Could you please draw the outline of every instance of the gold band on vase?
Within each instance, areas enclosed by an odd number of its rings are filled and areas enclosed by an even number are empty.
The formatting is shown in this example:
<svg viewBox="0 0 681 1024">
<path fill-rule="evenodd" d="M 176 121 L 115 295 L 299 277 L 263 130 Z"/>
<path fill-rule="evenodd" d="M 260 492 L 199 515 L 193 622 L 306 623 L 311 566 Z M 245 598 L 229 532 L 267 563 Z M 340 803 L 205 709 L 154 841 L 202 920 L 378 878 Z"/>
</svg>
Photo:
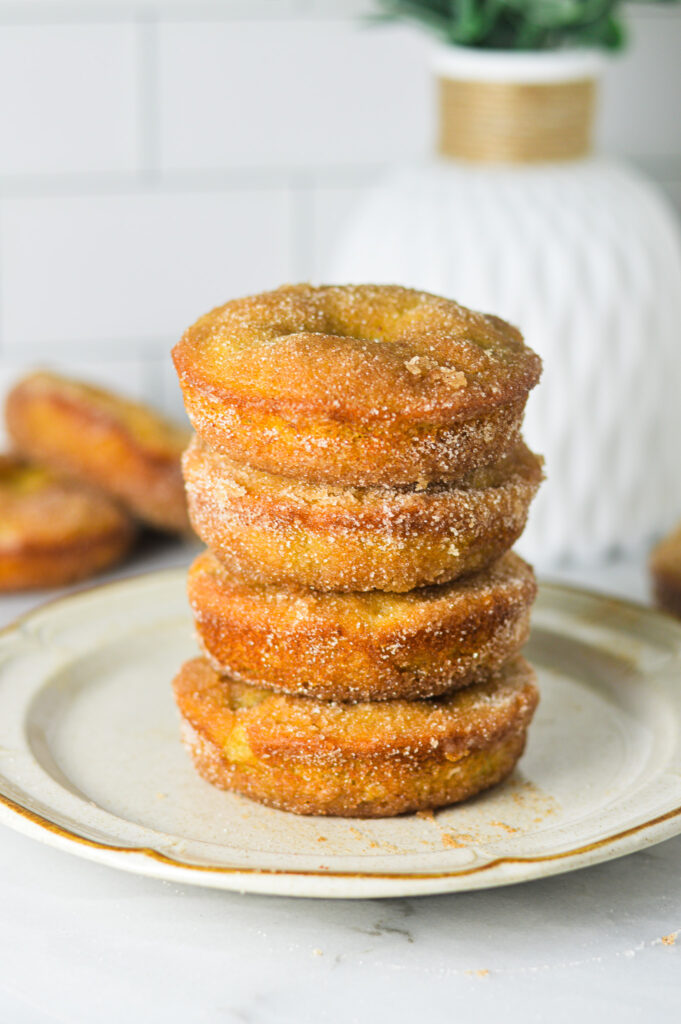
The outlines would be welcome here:
<svg viewBox="0 0 681 1024">
<path fill-rule="evenodd" d="M 576 159 L 590 153 L 597 81 L 591 78 L 555 83 L 533 84 L 463 80 L 439 77 L 440 118 L 439 151 L 442 156 L 480 162 L 527 163 Z"/>
</svg>

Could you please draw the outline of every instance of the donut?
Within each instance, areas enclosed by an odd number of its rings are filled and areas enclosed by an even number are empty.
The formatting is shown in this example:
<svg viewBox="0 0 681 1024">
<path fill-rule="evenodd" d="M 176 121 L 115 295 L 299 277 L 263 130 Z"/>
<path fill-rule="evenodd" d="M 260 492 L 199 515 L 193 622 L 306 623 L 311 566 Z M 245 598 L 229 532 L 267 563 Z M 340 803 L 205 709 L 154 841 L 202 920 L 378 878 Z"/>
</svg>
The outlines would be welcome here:
<svg viewBox="0 0 681 1024">
<path fill-rule="evenodd" d="M 483 572 L 454 583 L 418 589 L 405 594 L 374 592 L 326 593 L 299 588 L 260 585 L 241 581 L 220 564 L 209 551 L 196 558 L 188 575 L 188 593 L 199 641 L 207 658 L 219 672 L 255 685 L 324 700 L 367 701 L 432 697 L 483 680 L 519 651 L 528 637 L 530 608 L 537 593 L 533 570 L 518 556 L 510 552 Z"/>
<path fill-rule="evenodd" d="M 658 607 L 676 616 L 681 618 L 681 524 L 670 534 L 657 543 L 650 554 L 649 565 L 653 587 L 654 600 Z"/>
<path fill-rule="evenodd" d="M 59 478 L 48 469 L 30 464 L 17 456 L 3 455 L 0 459 L 0 592 L 61 586 L 89 577 L 122 560 L 128 553 L 136 533 L 132 519 L 119 505 L 106 496 L 73 481 Z"/>
<path fill-rule="evenodd" d="M 180 532 L 189 531 L 189 525 L 179 458 L 190 437 L 188 432 L 168 422 L 146 407 L 121 398 L 101 389 L 48 372 L 38 372 L 23 378 L 9 393 L 6 406 L 7 431 L 19 452 L 74 479 L 99 488 L 119 501 L 137 518 L 157 528 Z"/>
<path fill-rule="evenodd" d="M 279 694 L 219 676 L 204 658 L 187 661 L 174 681 L 174 691 L 182 722 L 183 738 L 199 774 L 214 786 L 239 792 L 269 806 L 301 814 L 378 817 L 434 808 L 462 801 L 492 786 L 508 776 L 524 750 L 527 728 L 539 699 L 531 667 L 518 656 L 488 680 L 445 697 L 407 702 L 402 700 L 348 704 L 318 701 L 313 698 Z"/>
<path fill-rule="evenodd" d="M 398 286 L 328 286 L 294 285 L 227 303 L 200 318 L 174 347 L 173 356 L 188 414 L 198 434 L 215 452 L 258 469 L 313 481 L 358 486 L 401 486 L 459 479 L 470 471 L 500 458 L 518 443 L 522 416 L 529 391 L 539 381 L 541 359 L 524 345 L 520 332 L 498 318 L 469 311 L 451 300 Z"/>
<path fill-rule="evenodd" d="M 191 519 L 196 533 L 232 571 L 255 582 L 301 585 L 321 590 L 382 590 L 403 592 L 422 585 L 448 581 L 487 566 L 511 547 L 523 530 L 531 501 L 542 478 L 540 461 L 522 444 L 494 465 L 473 472 L 457 485 L 432 484 L 424 490 L 387 488 L 350 488 L 293 480 L 236 464 L 209 451 L 196 437 L 185 453 L 183 464 Z"/>
</svg>

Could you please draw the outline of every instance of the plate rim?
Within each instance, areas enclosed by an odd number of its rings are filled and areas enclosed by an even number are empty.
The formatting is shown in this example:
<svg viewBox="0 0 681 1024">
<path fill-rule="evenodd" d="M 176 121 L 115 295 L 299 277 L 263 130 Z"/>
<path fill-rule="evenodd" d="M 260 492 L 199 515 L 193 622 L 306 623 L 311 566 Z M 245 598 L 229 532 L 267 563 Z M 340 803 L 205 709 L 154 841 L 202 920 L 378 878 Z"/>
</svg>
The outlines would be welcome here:
<svg viewBox="0 0 681 1024">
<path fill-rule="evenodd" d="M 91 860 L 134 873 L 216 888 L 286 895 L 354 898 L 444 893 L 459 889 L 491 888 L 564 873 L 620 857 L 665 840 L 681 832 L 681 805 L 608 836 L 558 853 L 519 856 L 503 855 L 481 864 L 449 870 L 407 872 L 283 868 L 206 864 L 184 861 L 149 846 L 120 845 L 89 838 L 61 825 L 9 796 L 0 788 L 0 822 L 36 840 Z M 19 633 L 25 625 L 46 611 L 100 592 L 133 587 L 164 577 L 183 578 L 187 568 L 173 567 L 141 573 L 121 579 L 82 587 L 73 592 L 56 596 L 25 612 L 0 629 L 0 641 Z M 540 579 L 540 591 L 599 601 L 665 625 L 672 633 L 676 632 L 681 653 L 681 623 L 668 613 L 634 600 L 548 579 Z M 340 882 L 345 881 L 368 883 L 369 892 L 339 892 L 317 891 L 319 882 Z M 293 891 L 275 884 L 270 887 L 247 884 L 254 879 L 289 880 L 308 884 L 308 889 Z M 518 874 L 504 868 L 532 866 L 537 868 Z M 474 884 L 449 887 L 443 883 L 471 880 Z M 407 891 L 403 887 L 409 882 L 415 887 Z M 633 846 L 625 841 L 638 838 Z M 601 857 L 597 853 L 607 849 L 606 855 Z M 0 786 L 4 777 L 0 772 Z"/>
</svg>

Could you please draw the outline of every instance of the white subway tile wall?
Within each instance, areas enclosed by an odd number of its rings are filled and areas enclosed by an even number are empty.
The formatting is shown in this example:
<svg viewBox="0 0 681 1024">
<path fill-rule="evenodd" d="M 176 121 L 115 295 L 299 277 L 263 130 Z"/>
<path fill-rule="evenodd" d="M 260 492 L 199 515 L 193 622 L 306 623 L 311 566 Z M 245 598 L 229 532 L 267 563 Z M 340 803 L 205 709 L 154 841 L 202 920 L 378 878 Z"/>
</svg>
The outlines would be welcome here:
<svg viewBox="0 0 681 1024">
<path fill-rule="evenodd" d="M 136 172 L 139 167 L 139 100 L 137 84 L 137 32 L 134 24 L 91 25 L 5 25 L 0 27 L 0 173 L 3 177 L 45 175 L 86 175 L 104 172 Z"/>
<path fill-rule="evenodd" d="M 122 348 L 139 347 L 139 354 L 154 355 L 202 312 L 229 296 L 276 285 L 289 276 L 291 237 L 290 196 L 285 188 L 245 188 L 220 191 L 176 192 L 143 191 L 122 195 L 27 197 L 5 200 L 0 238 L 0 258 L 5 284 L 2 317 L 3 350 L 12 356 L 37 353 L 41 358 L 53 351 L 115 357 Z"/>
<path fill-rule="evenodd" d="M 614 59 L 604 78 L 600 107 L 599 136 L 601 145 L 606 151 L 643 156 L 672 156 L 676 158 L 677 171 L 681 160 L 681 118 L 679 114 L 681 103 L 681 8 L 674 5 L 666 7 L 659 5 L 651 8 L 632 8 L 637 12 L 630 17 L 630 45 L 624 57 Z"/>
<path fill-rule="evenodd" d="M 432 139 L 434 114 L 425 35 L 410 26 L 370 26 L 370 0 L 0 0 L 0 398 L 16 377 L 33 365 L 52 365 L 147 399 L 174 413 L 181 408 L 168 351 L 183 329 L 205 310 L 231 297 L 294 280 L 320 279 L 343 221 L 389 165 L 424 157 Z M 681 8 L 631 8 L 632 47 L 605 75 L 599 124 L 603 149 L 633 158 L 659 182 L 681 210 L 681 122 L 677 115 L 681 90 Z"/>
<path fill-rule="evenodd" d="M 158 40 L 158 95 L 160 118 L 160 166 L 163 171 L 261 167 L 286 167 L 305 171 L 337 166 L 365 166 L 381 161 L 420 156 L 427 151 L 429 82 L 422 72 L 426 54 L 424 38 L 405 28 L 359 29 L 353 22 L 294 19 L 272 21 L 228 21 L 198 24 L 178 23 L 160 25 Z"/>
</svg>

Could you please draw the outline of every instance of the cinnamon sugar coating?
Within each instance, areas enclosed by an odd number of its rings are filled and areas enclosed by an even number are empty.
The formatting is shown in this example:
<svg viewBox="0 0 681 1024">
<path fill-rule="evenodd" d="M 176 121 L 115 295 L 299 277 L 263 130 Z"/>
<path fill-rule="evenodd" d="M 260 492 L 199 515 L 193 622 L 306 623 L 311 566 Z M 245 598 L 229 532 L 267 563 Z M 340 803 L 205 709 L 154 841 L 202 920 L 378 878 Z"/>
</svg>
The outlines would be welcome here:
<svg viewBox="0 0 681 1024">
<path fill-rule="evenodd" d="M 325 700 L 360 701 L 432 697 L 485 679 L 520 649 L 528 637 L 530 608 L 537 592 L 532 568 L 511 552 L 485 571 L 454 583 L 418 589 L 405 594 L 380 592 L 323 593 L 302 588 L 269 586 L 240 581 L 206 551 L 196 559 L 189 571 L 188 591 L 198 637 L 207 656 L 217 670 L 251 684 Z"/>
<path fill-rule="evenodd" d="M 300 814 L 377 817 L 433 808 L 464 800 L 504 779 L 511 771 L 524 749 L 527 728 L 539 699 L 531 667 L 521 658 L 514 659 L 487 681 L 445 697 L 428 700 L 342 704 L 278 694 L 219 676 L 203 658 L 185 663 L 174 683 L 175 698 L 183 721 L 184 739 L 199 773 L 215 786 L 240 792 L 263 803 Z"/>
<path fill-rule="evenodd" d="M 531 501 L 541 481 L 541 462 L 522 444 L 497 463 L 474 472 L 457 485 L 432 485 L 424 490 L 388 488 L 354 488 L 308 483 L 270 474 L 233 463 L 207 450 L 197 438 L 190 444 L 183 461 L 191 519 L 197 534 L 233 572 L 256 582 L 296 584 L 322 590 L 382 590 L 402 592 L 435 582 L 445 582 L 487 566 L 511 547 L 524 528 Z"/>
<path fill-rule="evenodd" d="M 99 488 L 125 505 L 134 516 L 158 528 L 181 532 L 190 530 L 180 463 L 181 454 L 189 439 L 189 432 L 170 423 L 145 406 L 125 400 L 101 389 L 47 372 L 39 372 L 27 376 L 13 388 L 7 399 L 6 412 L 8 431 L 18 451 L 74 479 Z"/>
<path fill-rule="evenodd" d="M 500 457 L 517 444 L 527 394 L 540 378 L 540 358 L 524 345 L 520 333 L 502 320 L 467 310 L 449 299 L 397 286 L 325 286 L 295 285 L 230 302 L 198 319 L 174 348 L 173 356 L 189 416 L 198 434 L 216 452 L 259 469 L 315 481 L 362 486 L 380 485 L 399 486 L 455 479 Z"/>
<path fill-rule="evenodd" d="M 134 523 L 124 510 L 108 497 L 75 482 L 59 478 L 49 470 L 30 464 L 16 456 L 0 456 L 0 592 L 60 586 L 86 578 L 122 560 L 129 550 L 136 534 Z"/>
</svg>

